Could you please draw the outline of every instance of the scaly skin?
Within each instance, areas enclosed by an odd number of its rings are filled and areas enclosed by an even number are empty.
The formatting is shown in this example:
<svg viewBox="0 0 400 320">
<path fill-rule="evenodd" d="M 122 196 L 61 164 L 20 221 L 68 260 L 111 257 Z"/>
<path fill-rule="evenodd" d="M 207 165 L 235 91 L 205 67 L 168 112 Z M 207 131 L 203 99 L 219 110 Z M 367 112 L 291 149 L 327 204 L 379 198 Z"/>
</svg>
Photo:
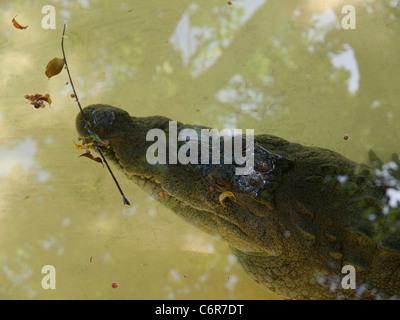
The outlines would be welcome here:
<svg viewBox="0 0 400 320">
<path fill-rule="evenodd" d="M 375 176 L 374 170 L 364 165 L 355 163 L 332 151 L 320 148 L 303 146 L 269 135 L 255 136 L 254 171 L 248 176 L 235 175 L 234 165 L 167 165 L 150 165 L 146 159 L 146 151 L 155 141 L 146 141 L 146 134 L 150 129 L 158 128 L 167 133 L 169 119 L 159 116 L 141 118 L 133 117 L 123 110 L 107 105 L 92 105 L 84 108 L 85 123 L 81 113 L 77 116 L 76 125 L 80 138 L 95 137 L 100 140 L 109 140 L 110 146 L 101 148 L 105 155 L 123 169 L 127 176 L 154 195 L 164 192 L 165 197 L 158 197 L 159 201 L 190 223 L 212 235 L 217 235 L 229 243 L 241 264 L 252 279 L 283 297 L 291 299 L 327 299 L 348 298 L 365 299 L 400 297 L 400 237 L 399 208 L 389 206 L 386 194 L 387 187 L 382 178 Z M 341 271 L 344 265 L 354 266 L 356 273 L 356 289 L 343 289 L 341 280 L 348 274 Z M 224 200 L 224 207 L 219 200 L 219 195 L 224 191 L 230 191 L 236 196 L 236 202 L 229 197 Z M 198 130 L 206 127 L 178 124 L 178 132 L 183 128 L 193 128 Z M 210 186 L 214 187 L 216 191 L 210 191 Z"/>
</svg>

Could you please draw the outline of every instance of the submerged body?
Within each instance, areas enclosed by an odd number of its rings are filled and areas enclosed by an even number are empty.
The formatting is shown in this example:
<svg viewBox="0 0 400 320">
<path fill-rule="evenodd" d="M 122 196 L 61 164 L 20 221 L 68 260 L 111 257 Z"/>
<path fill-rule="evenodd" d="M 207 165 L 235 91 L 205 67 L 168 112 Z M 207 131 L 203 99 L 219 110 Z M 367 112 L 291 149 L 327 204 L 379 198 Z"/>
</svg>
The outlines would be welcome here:
<svg viewBox="0 0 400 320">
<path fill-rule="evenodd" d="M 110 142 L 102 150 L 107 157 L 114 160 L 127 176 L 154 195 L 164 193 L 158 200 L 188 222 L 210 234 L 219 236 L 230 244 L 242 265 L 251 278 L 284 298 L 297 299 L 324 299 L 353 298 L 366 299 L 400 297 L 400 208 L 390 204 L 387 195 L 388 188 L 384 177 L 377 177 L 373 168 L 355 163 L 332 151 L 320 148 L 302 146 L 270 135 L 259 135 L 254 137 L 254 167 L 250 175 L 235 175 L 235 164 L 149 164 L 145 154 L 154 141 L 146 141 L 147 132 L 157 127 L 168 134 L 169 119 L 159 116 L 141 118 L 131 117 L 126 111 L 107 105 L 90 105 L 78 116 L 75 124 L 81 137 Z M 355 288 L 343 286 L 343 280 L 349 271 L 355 271 Z M 178 124 L 178 129 L 191 128 L 198 130 L 206 127 Z M 231 192 L 234 197 L 220 196 L 225 192 Z"/>
</svg>

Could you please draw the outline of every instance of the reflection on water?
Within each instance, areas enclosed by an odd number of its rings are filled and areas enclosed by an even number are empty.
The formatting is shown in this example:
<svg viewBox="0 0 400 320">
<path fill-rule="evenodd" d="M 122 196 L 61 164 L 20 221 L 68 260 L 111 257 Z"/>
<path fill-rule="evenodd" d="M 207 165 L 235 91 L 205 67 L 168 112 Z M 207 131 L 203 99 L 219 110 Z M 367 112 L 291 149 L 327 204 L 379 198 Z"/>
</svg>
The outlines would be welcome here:
<svg viewBox="0 0 400 320">
<path fill-rule="evenodd" d="M 190 4 L 179 21 L 175 30 L 170 39 L 175 49 L 180 51 L 183 66 L 189 69 L 192 77 L 196 77 L 201 73 L 207 71 L 223 55 L 223 49 L 228 48 L 235 35 L 245 23 L 249 20 L 259 7 L 265 3 L 265 0 L 255 0 L 238 2 L 233 7 L 223 6 L 216 6 L 207 11 L 198 4 L 194 3 Z M 191 18 L 193 18 L 198 25 L 191 25 Z"/>
<path fill-rule="evenodd" d="M 10 178 L 13 174 L 13 170 L 22 169 L 23 175 L 27 175 L 30 171 L 34 171 L 36 174 L 36 182 L 44 183 L 48 181 L 51 174 L 47 171 L 43 170 L 34 158 L 38 150 L 36 141 L 29 137 L 27 137 L 22 141 L 14 140 L 4 146 L 0 147 L 0 175 L 6 178 Z M 51 139 L 46 141 L 51 143 Z"/>
<path fill-rule="evenodd" d="M 183 122 L 200 124 L 218 128 L 254 128 L 256 134 L 269 133 L 303 144 L 327 147 L 359 162 L 367 162 L 367 152 L 371 147 L 387 163 L 400 138 L 397 78 L 399 43 L 399 1 L 354 1 L 357 17 L 356 30 L 343 30 L 341 7 L 349 3 L 340 0 L 322 1 L 315 0 L 283 2 L 260 0 L 235 0 L 230 6 L 224 1 L 193 1 L 189 3 L 178 1 L 49 1 L 57 11 L 56 30 L 41 29 L 43 1 L 17 0 L 0 4 L 1 41 L 0 154 L 0 298 L 15 299 L 79 298 L 162 299 L 198 298 L 243 299 L 268 299 L 277 297 L 253 283 L 242 270 L 226 244 L 186 224 L 117 172 L 117 178 L 132 204 L 130 208 L 122 208 L 119 195 L 108 173 L 99 165 L 79 158 L 72 141 L 77 139 L 74 122 L 78 109 L 70 95 L 72 91 L 65 72 L 48 80 L 43 69 L 52 58 L 62 56 L 60 46 L 63 22 L 67 22 L 66 52 L 71 73 L 82 105 L 107 103 L 126 109 L 131 115 L 144 116 L 160 114 Z M 36 110 L 24 100 L 24 94 L 49 93 L 53 102 L 51 108 Z M 41 289 L 42 267 L 47 264 L 54 265 L 57 272 L 57 287 L 54 291 Z M 17 13 L 20 24 L 30 26 L 25 30 L 14 29 L 10 21 Z M 394 187 L 392 204 L 399 201 Z M 111 288 L 112 282 L 118 282 L 118 289 Z"/>
<path fill-rule="evenodd" d="M 353 94 L 357 92 L 359 88 L 359 84 L 360 76 L 355 56 L 354 51 L 348 44 L 343 44 L 343 50 L 337 54 L 329 53 L 330 59 L 331 57 L 331 62 L 334 67 L 338 69 L 343 69 L 349 72 L 349 78 L 347 81 L 347 87 L 349 92 Z"/>
</svg>

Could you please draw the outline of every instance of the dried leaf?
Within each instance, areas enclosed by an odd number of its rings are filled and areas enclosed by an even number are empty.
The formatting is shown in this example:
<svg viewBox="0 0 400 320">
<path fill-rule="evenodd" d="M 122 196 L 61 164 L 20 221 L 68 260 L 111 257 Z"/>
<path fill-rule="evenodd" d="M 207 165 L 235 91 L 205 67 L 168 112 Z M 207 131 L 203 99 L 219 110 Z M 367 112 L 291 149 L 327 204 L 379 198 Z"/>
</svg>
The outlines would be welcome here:
<svg viewBox="0 0 400 320">
<path fill-rule="evenodd" d="M 84 145 L 80 145 L 76 144 L 73 140 L 75 146 L 77 150 L 86 150 L 90 148 L 92 145 L 93 147 L 93 142 L 88 143 Z"/>
<path fill-rule="evenodd" d="M 44 101 L 48 103 L 50 107 L 52 101 L 49 94 L 46 94 L 44 95 L 36 93 L 35 95 L 31 95 L 27 94 L 25 95 L 25 99 L 29 100 L 30 102 L 36 109 L 45 107 Z"/>
<path fill-rule="evenodd" d="M 103 166 L 104 168 L 104 165 L 102 159 L 100 157 L 96 157 L 96 159 L 92 154 L 88 153 L 84 152 L 86 153 L 84 153 L 78 157 L 85 157 L 97 162 L 101 163 Z"/>
<path fill-rule="evenodd" d="M 223 202 L 225 198 L 230 197 L 231 197 L 234 202 L 236 202 L 236 198 L 233 193 L 229 191 L 224 191 L 226 192 L 222 192 L 219 197 L 219 200 L 222 205 L 222 206 L 226 207 Z"/>
<path fill-rule="evenodd" d="M 45 96 L 41 96 L 36 100 L 38 101 L 42 101 L 40 100 L 45 101 L 50 105 L 51 105 L 52 101 L 49 96 L 50 95 L 46 95 Z"/>
<path fill-rule="evenodd" d="M 27 28 L 29 26 L 21 26 L 15 19 L 15 18 L 17 15 L 12 19 L 12 22 L 15 28 L 23 30 Z"/>
<path fill-rule="evenodd" d="M 63 68 L 65 63 L 64 59 L 56 58 L 54 58 L 48 63 L 46 67 L 45 74 L 48 78 L 50 78 L 58 74 L 62 71 Z"/>
</svg>

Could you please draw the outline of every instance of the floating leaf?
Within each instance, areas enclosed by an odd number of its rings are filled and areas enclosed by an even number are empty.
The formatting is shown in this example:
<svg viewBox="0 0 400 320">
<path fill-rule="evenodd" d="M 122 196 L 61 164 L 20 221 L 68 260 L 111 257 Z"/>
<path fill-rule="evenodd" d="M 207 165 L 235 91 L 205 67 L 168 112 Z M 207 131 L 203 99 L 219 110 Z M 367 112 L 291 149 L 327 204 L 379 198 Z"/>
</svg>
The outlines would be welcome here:
<svg viewBox="0 0 400 320">
<path fill-rule="evenodd" d="M 225 198 L 230 197 L 234 199 L 231 199 L 235 202 L 236 202 L 236 198 L 233 193 L 229 191 L 224 191 L 226 192 L 222 192 L 219 197 L 219 200 L 222 205 L 222 206 L 226 207 L 223 202 Z"/>
<path fill-rule="evenodd" d="M 50 106 L 52 102 L 52 101 L 49 94 L 46 94 L 44 95 L 36 93 L 35 95 L 31 95 L 27 94 L 25 95 L 25 99 L 29 100 L 30 102 L 36 109 L 45 107 L 45 104 L 42 102 L 47 102 L 49 105 Z"/>
<path fill-rule="evenodd" d="M 96 159 L 92 154 L 88 153 L 84 152 L 86 153 L 84 153 L 78 157 L 85 157 L 97 162 L 101 163 L 103 166 L 104 168 L 104 165 L 102 159 L 100 157 L 96 157 Z"/>
<path fill-rule="evenodd" d="M 52 102 L 52 100 L 50 98 L 49 94 L 44 95 L 46 96 L 41 96 L 36 100 L 39 101 L 46 101 L 50 106 Z"/>
<path fill-rule="evenodd" d="M 64 67 L 65 61 L 64 59 L 56 58 L 54 58 L 48 63 L 46 67 L 45 74 L 48 78 L 50 78 L 60 73 Z"/>
<path fill-rule="evenodd" d="M 92 145 L 93 147 L 93 142 L 88 143 L 84 145 L 80 145 L 76 144 L 73 140 L 75 146 L 77 150 L 86 150 L 90 148 Z"/>
<path fill-rule="evenodd" d="M 27 28 L 29 26 L 21 26 L 15 19 L 15 18 L 17 15 L 12 19 L 12 22 L 15 28 L 23 30 Z"/>
</svg>

